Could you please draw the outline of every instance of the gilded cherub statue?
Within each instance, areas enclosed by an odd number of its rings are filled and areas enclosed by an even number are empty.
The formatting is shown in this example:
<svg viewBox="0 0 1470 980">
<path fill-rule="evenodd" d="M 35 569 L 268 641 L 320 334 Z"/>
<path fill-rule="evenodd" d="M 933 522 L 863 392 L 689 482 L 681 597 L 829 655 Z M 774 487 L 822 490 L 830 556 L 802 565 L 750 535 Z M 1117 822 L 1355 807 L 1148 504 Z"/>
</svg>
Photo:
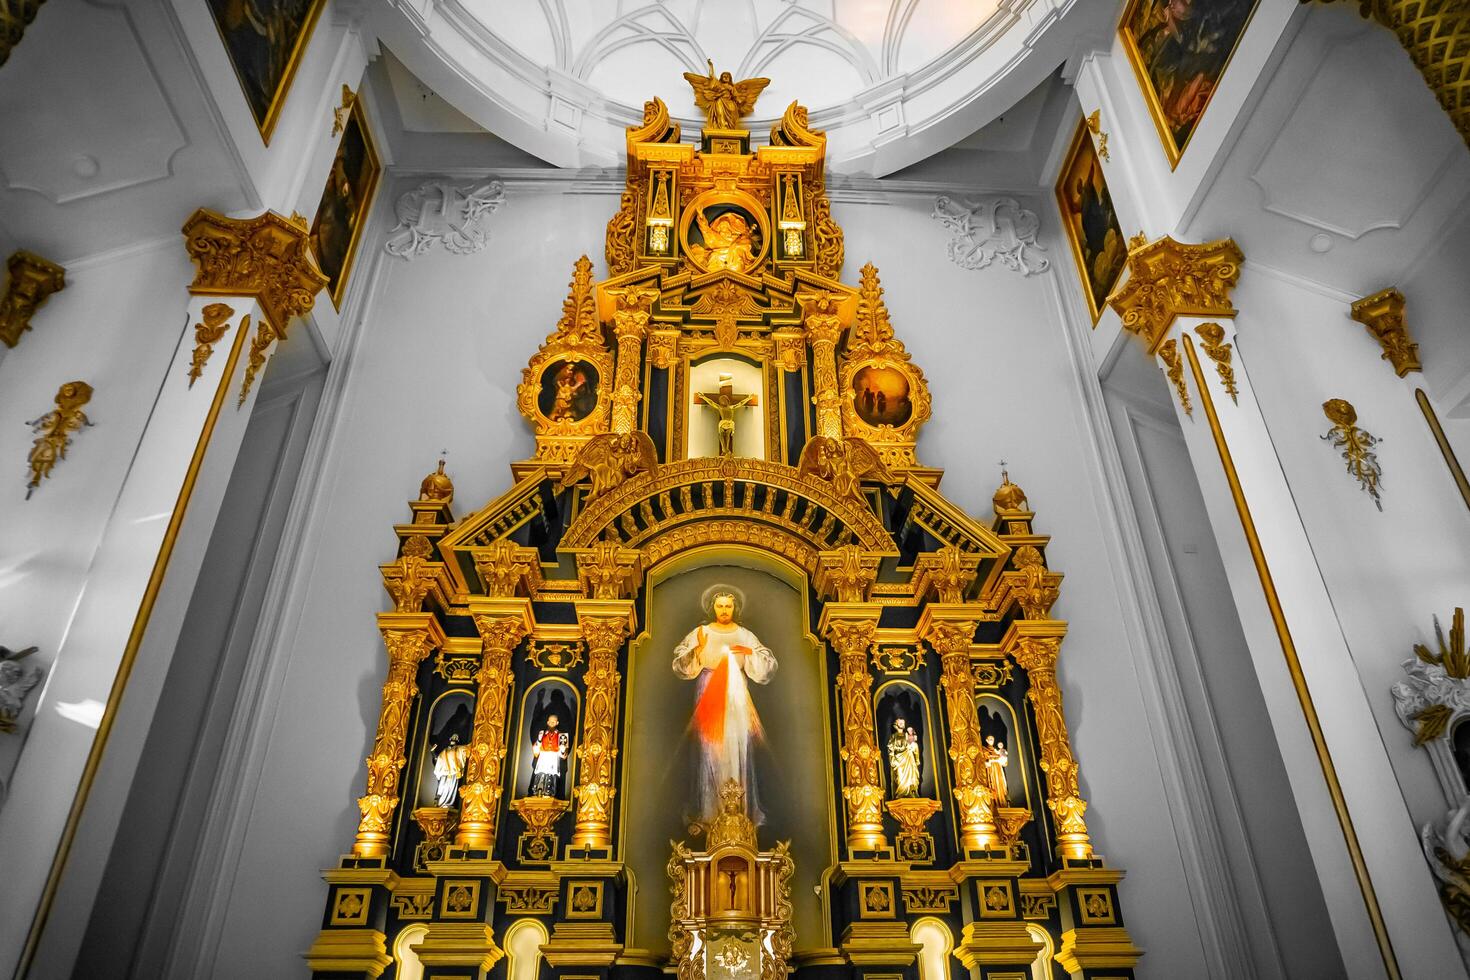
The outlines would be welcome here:
<svg viewBox="0 0 1470 980">
<path fill-rule="evenodd" d="M 717 78 L 711 59 L 708 77 L 689 72 L 683 74 L 694 90 L 696 105 L 706 113 L 709 128 L 731 130 L 740 128 L 740 119 L 752 112 L 759 94 L 770 82 L 770 78 L 753 78 L 735 82 L 730 72 L 721 72 Z"/>
</svg>

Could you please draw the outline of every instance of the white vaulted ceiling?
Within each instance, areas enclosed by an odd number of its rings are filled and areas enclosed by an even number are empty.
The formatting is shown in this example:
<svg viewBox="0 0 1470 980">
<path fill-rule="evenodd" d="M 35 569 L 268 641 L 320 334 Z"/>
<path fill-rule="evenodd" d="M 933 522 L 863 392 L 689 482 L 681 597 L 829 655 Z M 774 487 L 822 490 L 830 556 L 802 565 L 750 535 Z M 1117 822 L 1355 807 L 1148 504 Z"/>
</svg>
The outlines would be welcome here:
<svg viewBox="0 0 1470 980">
<path fill-rule="evenodd" d="M 1106 34 L 1120 4 L 1108 0 L 541 0 L 398 0 L 379 9 L 378 35 L 413 72 L 466 116 L 518 146 L 559 166 L 608 165 L 622 161 L 624 127 L 641 122 L 644 101 L 659 95 L 690 132 L 702 122 L 683 72 L 729 71 L 737 78 L 763 76 L 771 79 L 747 125 L 762 135 L 793 100 L 810 108 L 812 125 L 829 133 L 829 158 L 836 170 L 881 175 L 923 159 L 975 131 L 1036 87 L 1084 38 Z"/>
</svg>

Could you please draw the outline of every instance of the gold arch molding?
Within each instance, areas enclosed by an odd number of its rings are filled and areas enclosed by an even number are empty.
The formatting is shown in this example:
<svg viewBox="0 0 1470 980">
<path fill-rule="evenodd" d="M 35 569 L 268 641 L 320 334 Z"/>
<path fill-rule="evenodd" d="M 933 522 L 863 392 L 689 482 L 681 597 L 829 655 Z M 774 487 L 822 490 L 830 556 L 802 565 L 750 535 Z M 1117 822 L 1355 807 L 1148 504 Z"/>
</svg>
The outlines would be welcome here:
<svg viewBox="0 0 1470 980">
<path fill-rule="evenodd" d="M 796 468 L 772 461 L 726 457 L 679 460 L 634 478 L 596 499 L 575 519 L 560 543 L 561 549 L 584 549 L 611 536 L 625 546 L 642 549 L 651 564 L 700 544 L 738 544 L 762 548 L 783 556 L 814 575 L 819 553 L 854 543 L 871 553 L 897 555 L 891 536 L 862 499 L 838 495 L 824 484 L 799 475 Z"/>
</svg>

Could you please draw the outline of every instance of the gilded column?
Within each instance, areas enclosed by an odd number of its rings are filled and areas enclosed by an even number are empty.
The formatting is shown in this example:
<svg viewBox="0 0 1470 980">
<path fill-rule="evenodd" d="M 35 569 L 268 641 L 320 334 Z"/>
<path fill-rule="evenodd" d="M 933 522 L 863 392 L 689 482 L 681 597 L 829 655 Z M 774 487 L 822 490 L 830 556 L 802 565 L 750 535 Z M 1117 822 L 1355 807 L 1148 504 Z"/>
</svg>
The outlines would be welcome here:
<svg viewBox="0 0 1470 980">
<path fill-rule="evenodd" d="M 463 847 L 488 850 L 493 843 L 499 801 L 503 791 L 502 766 L 506 751 L 505 734 L 508 695 L 512 684 L 511 662 L 513 651 L 531 628 L 529 601 L 512 599 L 499 601 L 491 599 L 485 606 L 504 604 L 507 608 L 472 614 L 483 645 L 481 665 L 476 678 L 478 691 L 470 746 L 460 790 L 461 812 L 456 844 Z"/>
<path fill-rule="evenodd" d="M 607 294 L 614 300 L 613 330 L 617 345 L 613 404 L 611 416 L 611 431 L 615 433 L 629 433 L 637 428 L 637 405 L 640 398 L 639 370 L 641 349 L 651 314 L 651 304 L 658 294 L 657 290 L 645 287 L 632 286 L 627 288 L 607 290 Z"/>
<path fill-rule="evenodd" d="M 850 851 L 874 851 L 887 847 L 882 822 L 883 791 L 880 776 L 882 754 L 875 735 L 876 728 L 872 704 L 872 678 L 867 664 L 879 620 L 875 617 L 859 619 L 834 619 L 826 624 L 825 635 L 838 654 L 839 670 L 837 684 L 840 695 L 842 730 L 841 758 L 844 769 L 844 796 L 847 812 L 847 842 Z"/>
<path fill-rule="evenodd" d="M 392 818 L 399 802 L 399 779 L 404 764 L 407 729 L 413 703 L 419 693 L 416 681 L 418 666 L 427 655 L 443 643 L 444 635 L 433 614 L 419 612 L 379 613 L 378 620 L 389 658 L 389 670 L 382 691 L 382 701 L 373 749 L 366 761 L 368 774 L 365 795 L 358 800 L 361 817 L 353 849 L 354 854 L 365 857 L 386 856 L 389 851 Z"/>
<path fill-rule="evenodd" d="M 1011 629 L 1003 645 L 1006 651 L 1026 673 L 1029 681 L 1027 696 L 1033 706 L 1041 752 L 1040 764 L 1047 781 L 1047 806 L 1054 813 L 1057 844 L 1063 857 L 1082 860 L 1092 858 L 1092 848 L 1083 816 L 1088 805 L 1080 796 L 1077 763 L 1072 751 L 1056 674 L 1056 667 L 1064 624 L 1053 622 L 1044 625 L 1041 631 Z"/>
<path fill-rule="evenodd" d="M 579 625 L 588 649 L 588 665 L 585 677 L 585 713 L 580 743 L 578 747 L 579 779 L 576 791 L 576 814 L 572 846 L 579 848 L 611 848 L 612 801 L 616 794 L 615 764 L 618 753 L 617 727 L 621 676 L 617 668 L 619 653 L 633 623 L 633 604 L 631 600 L 590 600 L 577 603 Z"/>
<path fill-rule="evenodd" d="M 920 624 L 921 634 L 941 658 L 941 685 L 945 692 L 949 721 L 949 752 L 953 768 L 953 789 L 959 809 L 962 847 L 967 850 L 985 850 L 999 844 L 991 798 L 983 779 L 982 744 L 970 657 L 970 648 L 976 626 L 975 619 L 951 618 L 950 611 L 936 603 L 927 606 Z M 973 611 L 963 606 L 950 608 L 973 616 Z"/>
<path fill-rule="evenodd" d="M 1461 0 L 1358 0 L 1361 14 L 1373 19 L 1394 32 L 1464 140 L 1470 145 L 1470 58 L 1466 55 L 1470 44 L 1470 6 Z M 1320 0 L 1329 4 L 1337 0 Z"/>
<path fill-rule="evenodd" d="M 813 354 L 813 381 L 816 410 L 816 436 L 841 439 L 842 433 L 836 362 L 836 347 L 842 336 L 844 326 L 839 309 L 839 298 L 830 293 L 824 291 L 799 297 L 803 305 L 804 323 Z"/>
</svg>

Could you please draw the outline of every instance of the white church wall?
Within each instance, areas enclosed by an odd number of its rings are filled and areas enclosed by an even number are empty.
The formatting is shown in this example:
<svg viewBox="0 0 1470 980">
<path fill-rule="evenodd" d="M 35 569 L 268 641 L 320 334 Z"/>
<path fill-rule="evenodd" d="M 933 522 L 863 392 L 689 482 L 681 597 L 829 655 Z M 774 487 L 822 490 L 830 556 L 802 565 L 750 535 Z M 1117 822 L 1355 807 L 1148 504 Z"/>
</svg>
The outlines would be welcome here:
<svg viewBox="0 0 1470 980">
<path fill-rule="evenodd" d="M 223 790 L 194 880 L 202 911 L 200 948 L 179 949 L 170 976 L 230 975 L 247 962 L 252 972 L 294 972 L 315 930 L 324 888 L 318 875 L 349 844 L 382 682 L 383 655 L 372 614 L 388 607 L 376 566 L 393 554 L 392 528 L 443 448 L 456 484 L 455 513 L 466 514 L 509 487 L 508 462 L 529 456 L 533 442 L 514 405 L 521 367 L 556 322 L 575 256 L 588 250 L 600 271 L 605 222 L 616 207 L 616 188 L 527 179 L 507 181 L 507 204 L 489 220 L 490 244 L 478 254 L 457 257 L 436 249 L 411 262 L 383 257 L 356 343 L 339 350 L 314 451 L 318 471 L 301 534 L 280 571 L 283 607 L 264 611 L 278 626 L 276 642 L 257 650 L 257 691 L 243 699 L 232 736 L 240 751 L 221 771 Z M 1037 530 L 1055 536 L 1048 558 L 1068 575 L 1058 613 L 1072 622 L 1060 669 L 1097 846 L 1131 876 L 1122 891 L 1136 939 L 1161 975 L 1200 975 L 1202 944 L 1177 850 L 1163 792 L 1150 740 L 1094 494 L 1097 490 L 1070 359 L 1046 275 L 1028 279 L 998 268 L 968 273 L 948 263 L 929 195 L 876 194 L 867 202 L 840 201 L 833 210 L 847 232 L 847 281 L 867 259 L 878 264 L 894 324 L 935 391 L 935 415 L 920 443 L 921 460 L 946 467 L 945 491 L 974 514 L 986 515 L 1004 455 L 1038 512 Z M 230 843 L 216 864 L 210 839 Z"/>
</svg>

